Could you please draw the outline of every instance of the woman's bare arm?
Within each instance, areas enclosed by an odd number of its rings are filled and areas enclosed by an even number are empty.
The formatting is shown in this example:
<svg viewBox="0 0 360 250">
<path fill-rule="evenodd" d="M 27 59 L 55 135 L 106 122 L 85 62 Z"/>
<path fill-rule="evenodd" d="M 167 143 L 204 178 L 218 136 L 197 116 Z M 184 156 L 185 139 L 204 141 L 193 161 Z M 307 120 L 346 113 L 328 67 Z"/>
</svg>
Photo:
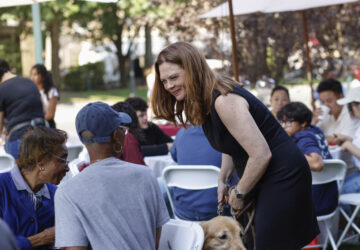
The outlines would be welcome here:
<svg viewBox="0 0 360 250">
<path fill-rule="evenodd" d="M 249 106 L 246 100 L 242 97 L 235 94 L 229 94 L 227 95 L 218 97 L 215 102 L 215 108 L 220 118 L 230 133 L 243 148 L 247 153 L 249 157 L 242 177 L 237 185 L 238 191 L 244 194 L 248 194 L 264 174 L 271 158 L 271 151 L 266 141 L 251 115 L 249 111 Z"/>
</svg>

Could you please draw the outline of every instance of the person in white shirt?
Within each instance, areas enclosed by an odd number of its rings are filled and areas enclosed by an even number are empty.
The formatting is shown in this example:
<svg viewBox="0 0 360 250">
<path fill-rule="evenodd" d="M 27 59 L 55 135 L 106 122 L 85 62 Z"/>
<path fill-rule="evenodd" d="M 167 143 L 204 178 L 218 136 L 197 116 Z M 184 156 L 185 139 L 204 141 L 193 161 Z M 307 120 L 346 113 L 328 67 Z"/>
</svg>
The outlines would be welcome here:
<svg viewBox="0 0 360 250">
<path fill-rule="evenodd" d="M 357 169 L 357 170 L 348 175 L 345 180 L 342 191 L 344 193 L 356 193 L 360 192 L 360 126 L 358 126 L 355 133 L 350 136 L 342 134 L 335 134 L 335 143 L 340 146 L 342 150 L 348 152 L 352 154 L 352 158 L 353 164 Z M 341 105 L 347 105 L 350 112 L 351 116 L 354 120 L 360 121 L 360 87 L 350 89 L 350 91 L 346 97 L 338 100 L 337 103 Z"/>
<path fill-rule="evenodd" d="M 41 64 L 37 64 L 32 67 L 31 74 L 31 80 L 36 84 L 38 88 L 40 93 L 43 106 L 43 111 L 45 116 L 45 120 L 49 123 L 50 128 L 55 128 L 56 126 L 54 119 L 55 115 L 56 108 L 57 102 L 59 98 L 59 94 L 58 91 L 54 85 L 51 74 L 45 67 L 45 66 Z"/>
<path fill-rule="evenodd" d="M 335 134 L 341 134 L 351 136 L 355 133 L 356 129 L 360 124 L 360 121 L 351 118 L 348 108 L 338 104 L 336 100 L 343 98 L 344 96 L 340 82 L 334 79 L 330 78 L 322 81 L 317 88 L 319 95 L 321 103 L 329 108 L 329 114 L 320 121 L 319 117 L 322 113 L 321 109 L 316 109 L 314 113 L 314 118 L 313 123 L 317 125 L 324 133 L 329 144 L 335 144 Z"/>
</svg>

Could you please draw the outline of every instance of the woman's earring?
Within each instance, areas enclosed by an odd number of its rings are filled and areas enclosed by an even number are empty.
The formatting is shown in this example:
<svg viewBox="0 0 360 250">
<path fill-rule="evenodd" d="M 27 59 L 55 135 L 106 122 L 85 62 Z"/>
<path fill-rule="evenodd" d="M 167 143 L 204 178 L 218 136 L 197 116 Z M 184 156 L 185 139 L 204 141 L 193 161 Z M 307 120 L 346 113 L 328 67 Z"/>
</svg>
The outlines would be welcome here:
<svg viewBox="0 0 360 250">
<path fill-rule="evenodd" d="M 123 146 L 119 143 L 120 145 L 120 149 L 117 149 L 116 147 L 117 143 L 114 143 L 113 146 L 113 151 L 114 149 L 115 153 L 120 154 L 122 151 Z"/>
</svg>

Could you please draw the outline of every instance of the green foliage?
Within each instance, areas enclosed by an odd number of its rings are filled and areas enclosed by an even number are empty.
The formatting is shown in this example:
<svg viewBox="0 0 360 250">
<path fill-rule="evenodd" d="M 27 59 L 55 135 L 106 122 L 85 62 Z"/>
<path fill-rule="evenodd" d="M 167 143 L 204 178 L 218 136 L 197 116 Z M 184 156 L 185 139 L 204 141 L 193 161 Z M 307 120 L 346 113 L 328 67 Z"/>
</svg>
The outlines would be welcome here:
<svg viewBox="0 0 360 250">
<path fill-rule="evenodd" d="M 15 42 L 11 39 L 6 39 L 2 38 L 1 40 L 0 38 L 0 57 L 8 62 L 10 67 L 12 68 L 12 72 L 16 73 L 17 74 L 21 74 L 22 70 L 21 60 L 21 56 L 19 44 L 18 42 Z"/>
<path fill-rule="evenodd" d="M 95 89 L 105 89 L 103 77 L 104 75 L 104 65 L 102 61 L 98 63 L 90 63 L 82 66 L 78 66 L 70 68 L 69 72 L 64 76 L 64 82 L 65 90 L 76 91 L 81 91 Z"/>
</svg>

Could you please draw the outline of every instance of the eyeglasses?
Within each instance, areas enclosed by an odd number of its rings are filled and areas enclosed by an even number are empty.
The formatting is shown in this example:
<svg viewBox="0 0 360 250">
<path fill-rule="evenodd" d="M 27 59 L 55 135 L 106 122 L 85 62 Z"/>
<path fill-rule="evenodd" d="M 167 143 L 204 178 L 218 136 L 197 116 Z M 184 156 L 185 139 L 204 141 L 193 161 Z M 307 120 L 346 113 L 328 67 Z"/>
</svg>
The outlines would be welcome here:
<svg viewBox="0 0 360 250">
<path fill-rule="evenodd" d="M 67 159 L 60 157 L 54 154 L 51 155 L 60 161 L 62 166 L 66 169 L 67 168 L 69 163 L 71 162 L 69 161 L 67 161 Z"/>
<path fill-rule="evenodd" d="M 289 126 L 296 120 L 291 119 L 293 120 L 285 120 L 287 121 L 283 120 L 279 120 L 277 121 L 281 124 L 279 125 L 285 126 Z"/>
<path fill-rule="evenodd" d="M 125 126 L 120 125 L 119 128 L 122 128 L 124 134 L 126 135 L 128 132 L 129 128 Z"/>
</svg>

